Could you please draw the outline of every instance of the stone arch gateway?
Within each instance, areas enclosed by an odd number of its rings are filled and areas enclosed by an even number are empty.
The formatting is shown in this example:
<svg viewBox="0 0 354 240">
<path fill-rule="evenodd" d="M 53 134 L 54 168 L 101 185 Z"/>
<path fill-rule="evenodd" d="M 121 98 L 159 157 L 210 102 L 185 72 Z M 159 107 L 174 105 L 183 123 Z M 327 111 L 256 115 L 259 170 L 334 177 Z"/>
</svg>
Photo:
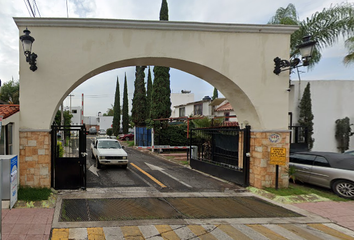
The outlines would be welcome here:
<svg viewBox="0 0 354 240">
<path fill-rule="evenodd" d="M 276 133 L 281 136 L 281 141 L 276 143 L 288 148 L 288 74 L 274 75 L 273 70 L 275 57 L 288 58 L 290 35 L 298 28 L 294 26 L 271 25 L 223 24 L 205 23 L 91 19 L 27 18 L 13 18 L 19 29 L 19 36 L 27 26 L 35 40 L 33 51 L 38 55 L 37 62 L 38 70 L 32 72 L 26 62 L 21 49 L 20 54 L 20 101 L 21 105 L 20 116 L 20 184 L 34 186 L 50 186 L 50 126 L 60 104 L 70 92 L 83 82 L 95 75 L 116 68 L 140 65 L 155 65 L 172 67 L 187 72 L 205 80 L 220 90 L 233 106 L 240 122 L 252 126 L 254 140 L 265 142 L 260 145 L 254 142 L 251 154 L 252 162 L 260 161 L 259 165 L 265 167 L 263 155 L 269 152 L 268 135 Z M 273 184 L 274 179 L 259 175 L 254 171 L 251 175 L 251 184 L 264 186 Z"/>
</svg>

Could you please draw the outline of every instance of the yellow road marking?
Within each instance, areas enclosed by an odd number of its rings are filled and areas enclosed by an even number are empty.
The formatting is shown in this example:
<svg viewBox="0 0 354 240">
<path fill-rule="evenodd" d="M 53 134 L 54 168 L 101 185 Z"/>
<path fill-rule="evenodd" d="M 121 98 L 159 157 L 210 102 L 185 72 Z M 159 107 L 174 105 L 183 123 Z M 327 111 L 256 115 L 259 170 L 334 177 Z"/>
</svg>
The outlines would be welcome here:
<svg viewBox="0 0 354 240">
<path fill-rule="evenodd" d="M 271 230 L 270 229 L 265 227 L 261 225 L 247 225 L 247 226 L 260 233 L 266 237 L 273 240 L 287 240 L 284 237 Z"/>
<path fill-rule="evenodd" d="M 87 228 L 88 240 L 105 240 L 105 235 L 103 229 L 104 228 Z"/>
<path fill-rule="evenodd" d="M 129 163 L 133 166 L 148 177 L 156 183 L 163 188 L 165 188 L 167 187 L 155 178 L 140 168 L 133 163 Z"/>
<path fill-rule="evenodd" d="M 145 239 L 140 231 L 140 229 L 136 226 L 124 226 L 122 227 L 121 228 L 122 232 L 124 236 L 124 239 L 131 240 L 145 240 Z"/>
<path fill-rule="evenodd" d="M 221 224 L 223 225 L 216 225 L 216 227 L 217 227 L 231 237 L 231 238 L 239 240 L 249 240 L 251 239 L 242 233 L 242 232 L 235 228 L 229 225 L 225 225 Z"/>
<path fill-rule="evenodd" d="M 177 235 L 169 225 L 155 225 L 155 227 L 159 232 L 161 235 L 163 239 L 170 240 L 180 240 L 180 239 Z"/>
<path fill-rule="evenodd" d="M 303 238 L 309 240 L 318 240 L 322 239 L 318 237 L 296 226 L 292 224 L 280 224 L 278 225 L 292 232 L 297 235 L 302 237 Z"/>
<path fill-rule="evenodd" d="M 206 230 L 201 226 L 197 225 L 189 225 L 188 228 L 197 236 L 202 240 L 217 240 L 211 233 Z"/>
<path fill-rule="evenodd" d="M 51 240 L 68 240 L 69 234 L 69 229 L 53 229 L 52 236 Z"/>
<path fill-rule="evenodd" d="M 340 239 L 347 240 L 353 240 L 354 238 L 340 232 L 336 230 L 322 224 L 306 224 L 309 226 L 316 229 Z"/>
</svg>

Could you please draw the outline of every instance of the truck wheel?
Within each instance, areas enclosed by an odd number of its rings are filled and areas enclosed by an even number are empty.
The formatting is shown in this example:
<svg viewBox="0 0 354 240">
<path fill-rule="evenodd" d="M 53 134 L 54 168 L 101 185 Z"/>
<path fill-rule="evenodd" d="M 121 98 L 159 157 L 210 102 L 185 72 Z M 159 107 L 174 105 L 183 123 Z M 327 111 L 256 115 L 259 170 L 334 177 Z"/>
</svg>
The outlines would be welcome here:
<svg viewBox="0 0 354 240">
<path fill-rule="evenodd" d="M 122 165 L 122 168 L 127 169 L 127 165 Z"/>
<path fill-rule="evenodd" d="M 101 164 L 99 162 L 98 158 L 96 158 L 96 167 L 97 169 L 101 169 Z"/>
</svg>

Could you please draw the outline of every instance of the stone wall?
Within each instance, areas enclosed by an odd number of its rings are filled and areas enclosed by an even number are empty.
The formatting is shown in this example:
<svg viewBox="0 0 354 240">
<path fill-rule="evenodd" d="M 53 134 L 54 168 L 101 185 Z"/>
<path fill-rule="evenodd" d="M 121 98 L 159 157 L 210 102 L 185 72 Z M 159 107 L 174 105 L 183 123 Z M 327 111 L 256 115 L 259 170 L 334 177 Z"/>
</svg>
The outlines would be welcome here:
<svg viewBox="0 0 354 240">
<path fill-rule="evenodd" d="M 276 165 L 269 164 L 269 160 L 270 152 L 272 147 L 282 148 L 286 148 L 286 166 L 279 165 L 279 177 L 278 184 L 279 188 L 284 188 L 288 187 L 289 182 L 289 178 L 287 172 L 288 163 L 289 159 L 289 141 L 290 131 L 251 131 L 251 136 L 250 151 L 251 155 L 250 162 L 250 185 L 258 188 L 271 187 L 275 187 L 276 171 Z"/>
<path fill-rule="evenodd" d="M 40 187 L 44 187 L 51 188 L 51 152 L 50 133 L 45 131 L 37 132 L 39 131 L 20 131 L 20 153 L 19 160 L 20 182 L 21 186 Z"/>
</svg>

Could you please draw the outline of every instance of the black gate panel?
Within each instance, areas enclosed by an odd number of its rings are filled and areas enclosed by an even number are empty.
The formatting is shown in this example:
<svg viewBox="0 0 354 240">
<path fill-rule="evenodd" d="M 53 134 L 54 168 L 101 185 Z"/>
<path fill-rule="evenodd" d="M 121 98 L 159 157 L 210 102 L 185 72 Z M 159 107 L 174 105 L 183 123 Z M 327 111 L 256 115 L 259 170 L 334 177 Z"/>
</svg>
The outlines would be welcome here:
<svg viewBox="0 0 354 240">
<path fill-rule="evenodd" d="M 61 126 L 53 125 L 52 128 L 52 179 L 52 187 L 59 190 L 70 189 L 86 189 L 86 132 L 85 125 Z"/>
<path fill-rule="evenodd" d="M 244 186 L 249 186 L 249 174 L 250 166 L 249 162 L 250 142 L 250 126 L 245 127 L 247 128 L 241 129 L 237 127 L 227 128 L 223 127 L 217 128 L 208 128 L 192 129 L 190 136 L 190 164 L 192 168 L 235 183 Z"/>
</svg>

